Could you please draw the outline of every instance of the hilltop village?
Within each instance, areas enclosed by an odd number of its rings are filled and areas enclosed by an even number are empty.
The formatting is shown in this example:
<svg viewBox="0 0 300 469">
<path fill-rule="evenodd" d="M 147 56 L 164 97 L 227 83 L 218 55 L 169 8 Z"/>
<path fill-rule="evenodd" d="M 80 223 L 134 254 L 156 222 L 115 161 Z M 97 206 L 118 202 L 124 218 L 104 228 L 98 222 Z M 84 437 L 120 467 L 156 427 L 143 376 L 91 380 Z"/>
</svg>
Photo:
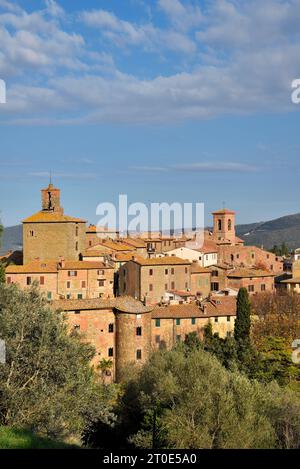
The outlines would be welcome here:
<svg viewBox="0 0 300 469">
<path fill-rule="evenodd" d="M 144 233 L 121 239 L 118 232 L 106 229 L 99 230 L 93 225 L 88 226 L 85 220 L 65 215 L 60 200 L 60 190 L 51 184 L 41 191 L 42 205 L 41 210 L 23 220 L 23 252 L 19 259 L 16 252 L 6 255 L 6 284 L 17 283 L 23 288 L 28 288 L 36 282 L 53 309 L 66 311 L 70 330 L 77 329 L 84 339 L 96 347 L 95 366 L 103 360 L 111 360 L 111 369 L 107 370 L 107 381 L 119 380 L 131 362 L 144 363 L 152 350 L 160 348 L 170 349 L 179 341 L 184 340 L 187 334 L 193 332 L 202 337 L 205 325 L 211 323 L 213 332 L 224 338 L 233 334 L 236 311 L 236 299 L 239 288 L 246 287 L 250 295 L 275 291 L 275 279 L 282 278 L 284 263 L 281 257 L 254 246 L 245 246 L 243 240 L 235 235 L 235 212 L 226 208 L 213 212 L 213 230 L 205 231 L 203 247 L 191 248 L 192 236 L 164 236 L 160 233 Z M 290 289 L 298 286 L 294 274 L 290 280 L 284 280 L 282 284 Z"/>
</svg>

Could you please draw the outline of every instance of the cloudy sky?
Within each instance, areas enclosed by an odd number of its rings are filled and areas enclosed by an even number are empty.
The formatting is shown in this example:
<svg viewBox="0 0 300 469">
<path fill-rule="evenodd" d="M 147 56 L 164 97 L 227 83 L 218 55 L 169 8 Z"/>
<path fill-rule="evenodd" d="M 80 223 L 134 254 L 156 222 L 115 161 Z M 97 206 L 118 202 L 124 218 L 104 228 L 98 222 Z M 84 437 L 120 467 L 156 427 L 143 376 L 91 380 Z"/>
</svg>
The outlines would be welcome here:
<svg viewBox="0 0 300 469">
<path fill-rule="evenodd" d="M 47 183 L 51 169 L 55 184 L 60 186 L 66 212 L 96 221 L 96 207 L 99 202 L 116 202 L 119 193 L 128 194 L 129 202 L 205 202 L 206 223 L 210 223 L 209 212 L 225 205 L 237 211 L 237 220 L 242 223 L 269 219 L 286 214 L 300 212 L 300 137 L 300 106 L 291 102 L 291 82 L 300 76 L 300 0 L 65 0 L 0 0 L 0 79 L 6 80 L 7 104 L 0 104 L 0 207 L 2 220 L 7 227 L 40 208 L 39 189 Z"/>
</svg>

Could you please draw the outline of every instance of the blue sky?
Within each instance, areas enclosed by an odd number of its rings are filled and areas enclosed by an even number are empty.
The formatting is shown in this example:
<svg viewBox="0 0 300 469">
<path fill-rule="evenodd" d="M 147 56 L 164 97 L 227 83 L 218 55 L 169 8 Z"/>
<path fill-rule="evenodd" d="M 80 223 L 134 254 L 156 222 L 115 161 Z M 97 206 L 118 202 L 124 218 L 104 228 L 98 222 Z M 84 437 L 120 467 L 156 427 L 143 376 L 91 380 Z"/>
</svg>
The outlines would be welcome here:
<svg viewBox="0 0 300 469">
<path fill-rule="evenodd" d="M 247 2 L 235 0 L 104 0 L 66 1 L 0 0 L 0 77 L 7 82 L 7 104 L 0 104 L 0 203 L 1 217 L 5 227 L 14 224 L 40 208 L 40 189 L 48 182 L 50 169 L 55 183 L 61 188 L 63 204 L 67 213 L 84 217 L 93 222 L 98 221 L 95 212 L 98 203 L 116 201 L 119 193 L 127 193 L 130 201 L 205 202 L 206 224 L 211 222 L 210 212 L 223 204 L 237 211 L 237 221 L 241 223 L 268 219 L 300 211 L 299 202 L 300 106 L 291 103 L 291 81 L 300 77 L 300 0 L 251 0 Z"/>
</svg>

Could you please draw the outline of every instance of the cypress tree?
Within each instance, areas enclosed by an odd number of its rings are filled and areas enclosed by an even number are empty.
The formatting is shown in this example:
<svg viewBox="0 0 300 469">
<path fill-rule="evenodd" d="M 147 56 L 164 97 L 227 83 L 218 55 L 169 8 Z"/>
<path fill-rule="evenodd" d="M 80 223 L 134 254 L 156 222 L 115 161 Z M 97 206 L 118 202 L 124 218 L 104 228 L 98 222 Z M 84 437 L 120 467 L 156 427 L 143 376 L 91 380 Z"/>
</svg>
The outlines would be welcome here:
<svg viewBox="0 0 300 469">
<path fill-rule="evenodd" d="M 234 337 L 237 342 L 248 341 L 250 340 L 250 328 L 251 324 L 250 313 L 251 310 L 249 297 L 247 289 L 243 287 L 239 290 L 237 298 L 237 313 L 234 330 Z"/>
</svg>

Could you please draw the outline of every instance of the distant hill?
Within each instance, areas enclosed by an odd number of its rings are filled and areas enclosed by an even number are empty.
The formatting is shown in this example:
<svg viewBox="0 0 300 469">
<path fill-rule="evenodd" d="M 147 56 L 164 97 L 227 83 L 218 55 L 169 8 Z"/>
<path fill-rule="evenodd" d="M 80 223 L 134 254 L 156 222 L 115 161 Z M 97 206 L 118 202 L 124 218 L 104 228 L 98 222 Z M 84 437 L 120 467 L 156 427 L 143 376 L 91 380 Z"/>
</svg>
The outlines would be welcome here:
<svg viewBox="0 0 300 469">
<path fill-rule="evenodd" d="M 296 214 L 290 215 L 269 221 L 242 225 L 236 225 L 236 235 L 245 240 L 245 244 L 250 245 L 255 245 L 260 247 L 262 245 L 267 249 L 272 248 L 275 244 L 279 245 L 285 242 L 290 249 L 294 249 L 300 247 L 300 213 Z"/>
<path fill-rule="evenodd" d="M 0 254 L 6 252 L 10 250 L 18 250 L 22 249 L 22 225 L 15 225 L 17 226 L 13 226 L 5 228 L 4 229 L 2 240 L 2 245 L 0 249 Z"/>
<path fill-rule="evenodd" d="M 278 218 L 273 220 L 248 224 L 236 225 L 236 234 L 244 240 L 246 245 L 255 245 L 259 247 L 263 246 L 267 249 L 273 248 L 274 244 L 281 245 L 284 241 L 290 249 L 294 249 L 300 246 L 300 213 L 292 215 L 290 215 Z M 22 226 L 20 225 L 5 228 L 0 253 L 6 252 L 9 250 L 19 250 L 22 246 Z"/>
</svg>

